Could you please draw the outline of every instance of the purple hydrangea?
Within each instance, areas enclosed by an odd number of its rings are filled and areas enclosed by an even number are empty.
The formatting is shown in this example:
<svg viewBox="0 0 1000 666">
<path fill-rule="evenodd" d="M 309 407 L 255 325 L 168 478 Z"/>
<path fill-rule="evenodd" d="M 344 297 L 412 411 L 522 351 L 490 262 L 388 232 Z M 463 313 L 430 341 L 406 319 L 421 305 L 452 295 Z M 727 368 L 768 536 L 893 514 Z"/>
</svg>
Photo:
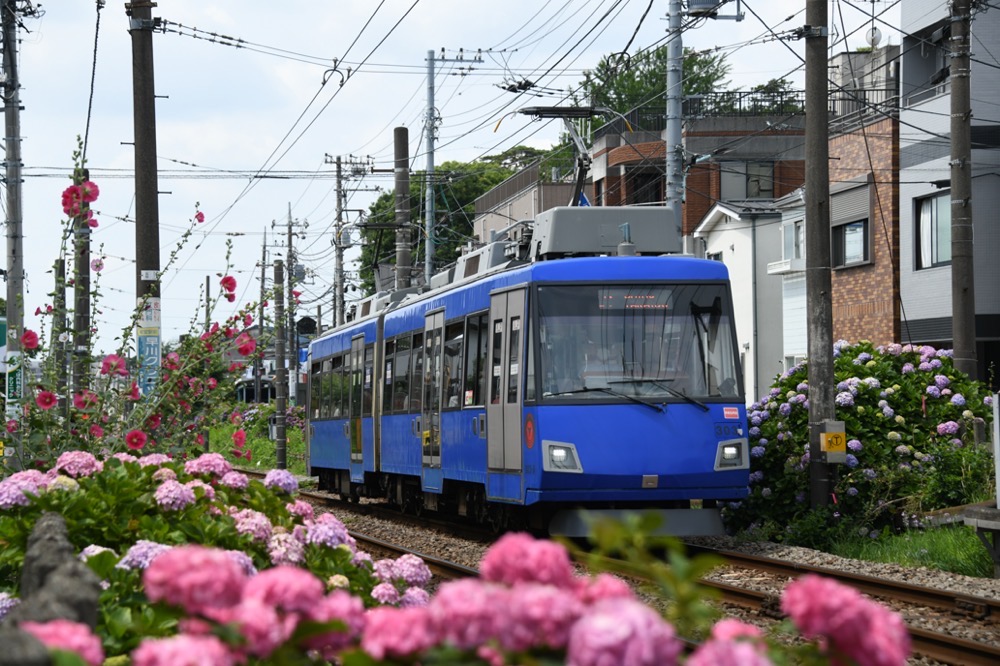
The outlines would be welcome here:
<svg viewBox="0 0 1000 666">
<path fill-rule="evenodd" d="M 322 545 L 332 548 L 344 544 L 352 544 L 354 540 L 349 534 L 343 523 L 330 514 L 321 514 L 320 518 L 308 525 L 306 543 Z"/>
<path fill-rule="evenodd" d="M 795 501 L 798 503 L 804 503 L 806 499 L 806 497 L 805 492 L 801 491 L 800 491 L 796 493 L 795 497 Z"/>
<path fill-rule="evenodd" d="M 429 568 L 422 558 L 412 554 L 405 554 L 396 559 L 394 567 L 395 577 L 402 580 L 405 584 L 411 587 L 424 587 L 431 580 L 432 574 Z"/>
<path fill-rule="evenodd" d="M 136 569 L 142 570 L 146 569 L 153 560 L 161 554 L 170 550 L 172 546 L 162 544 L 146 540 L 139 540 L 129 549 L 121 560 L 117 563 L 116 568 L 133 570 Z"/>
<path fill-rule="evenodd" d="M 852 486 L 853 487 L 849 487 L 847 491 L 847 495 L 852 497 L 856 496 L 860 493 L 859 492 L 857 488 Z"/>
<path fill-rule="evenodd" d="M 0 621 L 16 606 L 20 603 L 20 599 L 11 595 L 6 592 L 0 592 Z"/>
<path fill-rule="evenodd" d="M 750 454 L 752 458 L 760 458 L 764 456 L 766 451 L 763 446 L 756 446 L 751 448 Z"/>
<path fill-rule="evenodd" d="M 872 480 L 878 476 L 874 469 L 867 468 L 863 470 L 863 474 L 867 480 Z"/>
<path fill-rule="evenodd" d="M 762 481 L 764 477 L 763 471 L 757 470 L 750 473 L 749 478 L 750 483 L 757 483 Z"/>
<path fill-rule="evenodd" d="M 865 385 L 870 388 L 881 388 L 881 385 L 878 379 L 874 377 L 868 377 L 861 381 Z"/>
<path fill-rule="evenodd" d="M 929 372 L 933 370 L 933 368 L 930 363 L 926 362 L 922 362 L 918 365 L 918 369 L 923 372 Z"/>
<path fill-rule="evenodd" d="M 862 352 L 854 359 L 853 364 L 857 365 L 861 365 L 867 362 L 872 359 L 872 355 L 866 352 Z"/>
<path fill-rule="evenodd" d="M 264 485 L 269 488 L 282 491 L 291 494 L 298 490 L 298 482 L 292 473 L 286 469 L 272 469 L 266 475 L 264 479 Z"/>
<path fill-rule="evenodd" d="M 987 406 L 992 406 L 993 404 L 993 397 L 989 395 L 988 395 L 983 398 L 983 404 Z"/>
<path fill-rule="evenodd" d="M 112 549 L 93 544 L 84 548 L 79 554 L 78 559 L 85 562 L 92 557 L 104 552 L 108 552 L 115 553 Z"/>
<path fill-rule="evenodd" d="M 15 506 L 27 506 L 30 502 L 29 495 L 38 495 L 49 483 L 48 476 L 37 470 L 27 470 L 21 472 L 17 472 L 0 482 L 0 509 L 7 510 Z"/>
<path fill-rule="evenodd" d="M 55 470 L 73 478 L 87 477 L 100 472 L 103 470 L 103 462 L 97 460 L 91 453 L 83 451 L 67 451 L 60 455 L 54 467 Z"/>
<path fill-rule="evenodd" d="M 770 488 L 764 487 L 761 491 L 761 493 L 762 497 L 767 498 L 771 496 L 772 492 Z"/>
<path fill-rule="evenodd" d="M 399 607 L 404 608 L 425 607 L 429 604 L 430 596 L 426 590 L 420 587 L 411 587 L 406 589 L 399 601 Z"/>
<path fill-rule="evenodd" d="M 846 454 L 846 465 L 851 468 L 857 467 L 859 463 L 857 457 L 852 454 Z"/>
<path fill-rule="evenodd" d="M 159 485 L 154 493 L 154 497 L 158 505 L 163 508 L 168 510 L 177 511 L 181 510 L 194 503 L 196 498 L 193 489 L 190 488 L 173 479 L 168 479 Z"/>
<path fill-rule="evenodd" d="M 902 374 L 906 374 L 913 373 L 915 369 L 913 364 L 908 362 L 903 365 L 901 369 Z"/>
<path fill-rule="evenodd" d="M 886 406 L 882 408 L 882 413 L 885 418 L 893 418 L 895 414 L 894 410 L 890 406 Z"/>
<path fill-rule="evenodd" d="M 779 414 L 782 416 L 787 416 L 791 413 L 792 409 L 792 405 L 789 403 L 782 403 L 779 407 Z"/>
<path fill-rule="evenodd" d="M 890 355 L 895 356 L 899 356 L 902 352 L 902 346 L 897 343 L 891 343 L 886 348 L 886 352 Z"/>
<path fill-rule="evenodd" d="M 966 400 L 962 394 L 954 394 L 951 398 L 950 402 L 956 406 L 961 407 L 966 405 Z"/>
<path fill-rule="evenodd" d="M 950 380 L 947 376 L 943 375 L 935 375 L 934 379 L 935 385 L 942 389 L 947 388 L 950 384 Z"/>
<path fill-rule="evenodd" d="M 905 445 L 900 445 L 894 448 L 895 452 L 899 455 L 909 455 L 911 450 Z"/>
<path fill-rule="evenodd" d="M 759 427 L 755 426 L 754 426 L 749 429 L 749 435 L 750 437 L 755 438 L 759 437 L 761 432 Z"/>
<path fill-rule="evenodd" d="M 937 429 L 937 433 L 940 435 L 947 435 L 956 434 L 959 430 L 959 425 L 954 421 L 948 421 L 938 424 Z"/>
<path fill-rule="evenodd" d="M 835 400 L 835 405 L 842 407 L 849 407 L 854 405 L 854 399 L 852 393 L 849 391 L 842 391 L 836 395 Z"/>
<path fill-rule="evenodd" d="M 936 358 L 931 360 L 930 359 L 929 363 L 932 369 L 939 369 L 943 366 L 942 362 L 938 359 Z"/>
<path fill-rule="evenodd" d="M 934 398 L 941 398 L 941 391 L 937 386 L 933 385 L 928 385 L 925 390 L 926 394 Z"/>
<path fill-rule="evenodd" d="M 847 448 L 855 452 L 861 451 L 863 448 L 863 446 L 859 439 L 853 439 L 848 441 Z"/>
<path fill-rule="evenodd" d="M 232 561 L 236 562 L 247 576 L 250 577 L 257 575 L 258 571 L 251 557 L 245 552 L 241 550 L 227 550 L 226 553 Z"/>
</svg>

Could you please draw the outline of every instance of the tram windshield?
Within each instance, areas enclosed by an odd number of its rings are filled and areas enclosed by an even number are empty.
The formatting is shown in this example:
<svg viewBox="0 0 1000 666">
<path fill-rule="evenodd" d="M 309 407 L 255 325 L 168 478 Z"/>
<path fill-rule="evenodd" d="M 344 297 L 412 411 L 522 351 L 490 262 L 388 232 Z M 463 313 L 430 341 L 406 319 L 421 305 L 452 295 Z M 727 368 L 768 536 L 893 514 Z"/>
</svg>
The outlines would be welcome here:
<svg viewBox="0 0 1000 666">
<path fill-rule="evenodd" d="M 667 401 L 686 400 L 700 404 L 699 398 L 739 397 L 741 388 L 732 318 L 725 284 L 679 284 L 645 285 L 543 285 L 537 289 L 540 374 L 543 400 L 634 400 Z"/>
</svg>

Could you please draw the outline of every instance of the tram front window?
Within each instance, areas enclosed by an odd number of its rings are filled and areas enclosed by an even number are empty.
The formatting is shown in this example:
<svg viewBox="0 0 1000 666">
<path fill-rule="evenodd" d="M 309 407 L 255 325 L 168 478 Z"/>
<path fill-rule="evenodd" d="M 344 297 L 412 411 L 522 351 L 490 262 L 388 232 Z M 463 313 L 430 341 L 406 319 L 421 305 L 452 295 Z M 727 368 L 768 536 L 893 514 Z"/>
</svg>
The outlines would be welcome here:
<svg viewBox="0 0 1000 666">
<path fill-rule="evenodd" d="M 739 396 L 740 388 L 733 322 L 725 285 L 717 284 L 662 284 L 654 285 L 571 285 L 539 286 L 538 293 L 539 366 L 543 399 L 554 401 L 640 398 L 661 401 Z"/>
</svg>

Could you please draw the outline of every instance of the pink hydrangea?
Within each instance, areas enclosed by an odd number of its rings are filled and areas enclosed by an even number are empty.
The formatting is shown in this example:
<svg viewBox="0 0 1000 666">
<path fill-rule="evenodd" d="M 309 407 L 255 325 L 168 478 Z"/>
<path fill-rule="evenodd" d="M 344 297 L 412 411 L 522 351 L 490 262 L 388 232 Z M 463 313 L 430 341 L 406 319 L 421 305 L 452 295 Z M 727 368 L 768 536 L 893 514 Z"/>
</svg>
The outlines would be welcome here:
<svg viewBox="0 0 1000 666">
<path fill-rule="evenodd" d="M 282 615 L 274 607 L 259 599 L 245 599 L 237 605 L 226 609 L 218 609 L 211 612 L 216 621 L 234 625 L 245 640 L 241 650 L 257 658 L 266 659 L 293 635 L 298 619 L 293 615 Z"/>
<path fill-rule="evenodd" d="M 670 666 L 677 663 L 677 658 L 682 649 L 682 643 L 676 638 L 673 627 L 647 606 L 635 600 L 625 599 L 607 599 L 596 604 L 571 628 L 567 650 L 567 666 L 602 666 L 610 664 L 628 664 L 632 666 Z"/>
<path fill-rule="evenodd" d="M 94 635 L 89 626 L 81 623 L 60 619 L 42 623 L 25 621 L 20 623 L 19 628 L 35 637 L 49 648 L 69 651 L 77 653 L 91 666 L 100 666 L 104 660 L 104 652 L 100 639 Z"/>
<path fill-rule="evenodd" d="M 147 597 L 153 602 L 162 602 L 183 608 L 190 614 L 202 614 L 205 609 L 234 606 L 239 601 L 248 581 L 242 569 L 225 551 L 196 545 L 189 545 L 174 548 L 154 559 L 144 573 L 143 580 Z"/>
<path fill-rule="evenodd" d="M 312 622 L 323 623 L 338 622 L 343 627 L 307 638 L 303 643 L 307 649 L 319 650 L 326 659 L 331 660 L 337 652 L 355 644 L 365 627 L 365 610 L 363 600 L 343 590 L 335 590 L 312 605 L 306 614 L 307 619 Z"/>
<path fill-rule="evenodd" d="M 509 615 L 509 628 L 500 638 L 500 644 L 508 650 L 523 651 L 536 647 L 545 647 L 561 649 L 566 646 L 571 628 L 583 613 L 585 607 L 570 591 L 547 585 L 529 583 L 517 586 L 509 596 L 510 604 L 506 610 Z"/>
<path fill-rule="evenodd" d="M 394 578 L 408 586 L 423 587 L 432 579 L 432 572 L 422 558 L 412 554 L 405 554 L 396 559 L 393 566 L 394 574 Z"/>
<path fill-rule="evenodd" d="M 304 545 L 293 534 L 286 532 L 276 532 L 271 535 L 268 544 L 268 552 L 272 565 L 279 565 L 286 564 L 293 565 L 302 564 L 304 561 Z"/>
<path fill-rule="evenodd" d="M 249 478 L 243 473 L 235 471 L 231 471 L 223 475 L 220 480 L 219 483 L 224 486 L 235 489 L 244 489 L 248 487 L 249 483 Z"/>
<path fill-rule="evenodd" d="M 151 479 L 159 483 L 169 480 L 177 480 L 177 473 L 171 468 L 167 467 L 161 467 L 154 472 Z"/>
<path fill-rule="evenodd" d="M 403 608 L 414 607 L 424 607 L 428 605 L 430 600 L 430 596 L 428 592 L 421 587 L 409 587 L 404 592 L 399 601 L 399 607 Z"/>
<path fill-rule="evenodd" d="M 702 644 L 689 658 L 686 663 L 687 666 L 772 666 L 773 662 L 754 643 L 743 641 L 733 641 L 711 640 Z"/>
<path fill-rule="evenodd" d="M 576 594 L 577 598 L 586 605 L 591 605 L 604 599 L 617 598 L 634 598 L 634 594 L 630 586 L 623 580 L 611 574 L 601 573 L 594 577 L 580 578 L 577 583 Z"/>
<path fill-rule="evenodd" d="M 481 576 L 484 580 L 511 585 L 523 582 L 534 582 L 553 585 L 569 590 L 575 588 L 573 568 L 568 553 L 564 547 L 551 541 L 536 539 L 527 533 L 509 533 L 500 538 L 486 553 L 480 565 Z"/>
<path fill-rule="evenodd" d="M 236 511 L 232 516 L 235 521 L 237 531 L 242 534 L 246 534 L 251 536 L 253 540 L 261 542 L 267 542 L 271 535 L 273 528 L 271 523 L 266 514 L 250 509 L 245 509 L 240 511 Z"/>
<path fill-rule="evenodd" d="M 286 504 L 286 509 L 292 516 L 296 516 L 306 520 L 312 520 L 314 516 L 314 511 L 312 505 L 305 501 L 301 500 L 296 500 L 293 502 Z"/>
<path fill-rule="evenodd" d="M 731 641 L 743 638 L 758 639 L 763 637 L 763 632 L 757 627 L 732 618 L 726 618 L 716 623 L 712 628 L 711 635 L 713 639 L 720 641 Z"/>
<path fill-rule="evenodd" d="M 140 457 L 137 461 L 141 467 L 154 466 L 158 466 L 170 462 L 170 458 L 167 454 L 154 453 L 156 454 L 151 454 Z"/>
<path fill-rule="evenodd" d="M 508 611 L 511 591 L 507 588 L 478 579 L 463 579 L 442 584 L 428 606 L 433 620 L 433 632 L 442 639 L 461 649 L 468 649 L 476 647 L 507 632 L 510 625 Z"/>
<path fill-rule="evenodd" d="M 218 477 L 222 477 L 232 470 L 232 466 L 220 453 L 206 453 L 193 460 L 185 462 L 185 472 L 192 475 L 206 474 L 210 474 Z"/>
<path fill-rule="evenodd" d="M 72 478 L 87 477 L 100 472 L 103 470 L 103 462 L 97 460 L 93 455 L 88 452 L 82 451 L 68 451 L 61 454 L 58 459 L 54 468 Z"/>
<path fill-rule="evenodd" d="M 243 592 L 243 599 L 256 599 L 286 612 L 297 612 L 306 613 L 323 598 L 324 586 L 322 581 L 306 569 L 285 565 L 281 565 L 261 572 L 247 582 Z"/>
<path fill-rule="evenodd" d="M 400 598 L 399 592 L 393 584 L 387 582 L 383 582 L 374 586 L 371 592 L 371 598 L 383 605 L 395 605 L 399 602 Z"/>
<path fill-rule="evenodd" d="M 345 525 L 332 514 L 327 513 L 319 515 L 308 527 L 305 543 L 322 545 L 331 548 L 345 544 L 353 550 L 356 541 L 350 535 Z"/>
<path fill-rule="evenodd" d="M 436 645 L 437 640 L 430 611 L 425 608 L 412 608 L 398 609 L 390 607 L 377 607 L 368 611 L 361 643 L 362 649 L 377 660 L 406 657 L 419 654 Z"/>
<path fill-rule="evenodd" d="M 265 486 L 274 490 L 279 490 L 290 494 L 295 492 L 298 488 L 298 482 L 293 474 L 289 471 L 285 469 L 272 469 L 266 474 L 263 482 Z"/>
<path fill-rule="evenodd" d="M 154 492 L 154 497 L 158 505 L 165 509 L 173 511 L 179 511 L 194 503 L 196 499 L 194 492 L 192 489 L 175 480 L 169 479 L 160 484 Z"/>
<path fill-rule="evenodd" d="M 224 643 L 214 636 L 181 634 L 174 637 L 162 639 L 144 639 L 130 657 L 133 666 L 234 666 L 236 660 Z"/>
<path fill-rule="evenodd" d="M 888 666 L 904 663 L 910 652 L 910 636 L 901 617 L 883 606 L 867 599 L 858 592 L 833 580 L 810 574 L 793 581 L 787 586 L 782 597 L 781 607 L 807 639 L 824 638 L 838 651 L 850 657 L 860 666 Z"/>
</svg>

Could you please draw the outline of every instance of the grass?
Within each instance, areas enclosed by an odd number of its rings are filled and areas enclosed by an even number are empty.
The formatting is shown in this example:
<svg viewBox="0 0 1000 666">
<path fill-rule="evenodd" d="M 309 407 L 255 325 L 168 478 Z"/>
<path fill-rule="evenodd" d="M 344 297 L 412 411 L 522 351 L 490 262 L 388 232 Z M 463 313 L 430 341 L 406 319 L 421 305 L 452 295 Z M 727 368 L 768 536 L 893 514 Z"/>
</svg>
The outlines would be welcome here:
<svg viewBox="0 0 1000 666">
<path fill-rule="evenodd" d="M 265 470 L 275 469 L 277 463 L 276 450 L 276 443 L 265 436 L 248 433 L 245 449 L 252 451 L 250 461 L 235 458 L 232 453 L 235 448 L 232 442 L 232 435 L 238 427 L 227 424 L 214 427 L 210 430 L 209 451 L 220 453 L 239 467 L 250 467 Z M 305 458 L 306 454 L 303 434 L 297 428 L 287 429 L 286 456 L 286 468 L 295 475 L 306 475 Z"/>
<path fill-rule="evenodd" d="M 969 576 L 993 578 L 994 566 L 989 553 L 977 536 L 974 528 L 959 524 L 911 531 L 898 535 L 884 535 L 875 540 L 861 538 L 838 542 L 829 549 L 831 553 L 840 556 L 874 562 L 899 564 L 903 566 L 931 568 Z"/>
</svg>

